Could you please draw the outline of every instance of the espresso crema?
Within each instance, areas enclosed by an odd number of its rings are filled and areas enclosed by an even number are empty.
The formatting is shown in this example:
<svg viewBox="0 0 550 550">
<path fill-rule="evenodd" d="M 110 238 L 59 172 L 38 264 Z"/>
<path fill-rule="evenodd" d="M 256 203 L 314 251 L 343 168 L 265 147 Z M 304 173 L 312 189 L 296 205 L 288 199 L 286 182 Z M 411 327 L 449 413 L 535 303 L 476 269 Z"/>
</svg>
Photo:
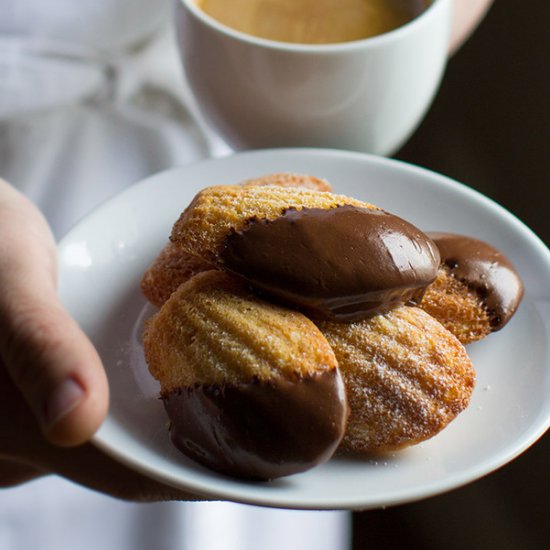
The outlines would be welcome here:
<svg viewBox="0 0 550 550">
<path fill-rule="evenodd" d="M 346 42 L 360 40 L 391 31 L 403 25 L 416 17 L 429 6 L 432 0 L 195 0 L 196 5 L 207 14 L 221 23 L 238 31 L 255 36 L 276 41 L 306 44 L 325 44 Z"/>
</svg>

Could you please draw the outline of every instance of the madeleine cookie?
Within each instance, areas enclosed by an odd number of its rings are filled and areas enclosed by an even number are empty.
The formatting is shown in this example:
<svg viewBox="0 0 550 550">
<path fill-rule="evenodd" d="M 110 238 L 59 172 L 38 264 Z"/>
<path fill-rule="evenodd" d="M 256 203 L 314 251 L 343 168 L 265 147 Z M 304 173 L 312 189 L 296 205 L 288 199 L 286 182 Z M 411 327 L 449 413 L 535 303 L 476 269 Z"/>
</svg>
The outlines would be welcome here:
<svg viewBox="0 0 550 550">
<path fill-rule="evenodd" d="M 148 322 L 144 336 L 145 355 L 151 374 L 160 382 L 162 398 L 171 421 L 171 437 L 175 445 L 186 455 L 211 468 L 235 476 L 258 479 L 269 479 L 303 471 L 329 459 L 338 445 L 344 432 L 347 415 L 347 405 L 343 384 L 332 349 L 317 327 L 302 314 L 263 301 L 250 293 L 240 282 L 221 272 L 209 271 L 197 275 L 177 289 L 157 314 Z"/>
<path fill-rule="evenodd" d="M 332 192 L 332 186 L 328 181 L 313 176 L 301 174 L 289 173 L 275 173 L 244 181 L 241 185 L 248 186 L 255 186 L 276 185 L 286 187 L 299 187 L 319 191 Z"/>
<path fill-rule="evenodd" d="M 440 432 L 468 405 L 475 381 L 475 374 L 470 360 L 462 344 L 437 321 L 418 307 L 400 306 L 357 323 L 319 322 L 318 326 L 333 348 L 345 383 L 350 412 L 346 433 L 342 442 L 342 449 L 359 453 L 372 453 L 397 450 L 430 438 Z"/>
<path fill-rule="evenodd" d="M 212 266 L 200 258 L 186 252 L 170 241 L 161 251 L 144 274 L 141 281 L 141 289 L 147 300 L 159 308 L 180 285 L 198 273 L 212 268 Z M 325 180 L 308 175 L 289 173 L 276 173 L 244 181 L 239 185 L 248 186 L 257 186 L 276 185 L 284 187 L 299 187 L 319 191 L 332 191 L 331 185 Z"/>
<path fill-rule="evenodd" d="M 441 255 L 441 266 L 436 279 L 427 289 L 420 306 L 438 320 L 464 344 L 482 339 L 490 333 L 501 329 L 510 319 L 516 311 L 523 296 L 523 284 L 515 268 L 505 256 L 487 243 L 470 237 L 446 233 L 431 233 L 430 236 L 437 245 Z"/>
<path fill-rule="evenodd" d="M 184 250 L 244 279 L 257 289 L 307 313 L 311 317 L 350 321 L 363 318 L 372 310 L 390 304 L 420 300 L 426 286 L 435 279 L 440 258 L 437 248 L 427 236 L 411 224 L 372 205 L 342 195 L 276 186 L 248 187 L 233 186 L 209 188 L 198 194 L 173 227 L 171 240 Z"/>
<path fill-rule="evenodd" d="M 169 242 L 162 250 L 144 274 L 140 284 L 142 292 L 148 301 L 160 308 L 178 287 L 198 273 L 212 269 L 212 267 L 200 258 L 189 254 L 183 251 L 173 243 Z"/>
<path fill-rule="evenodd" d="M 321 192 L 303 188 L 274 185 L 250 186 L 233 185 L 208 187 L 198 193 L 176 222 L 172 231 L 171 240 L 186 251 L 214 263 L 220 263 L 220 254 L 228 234 L 243 230 L 251 220 L 274 220 L 290 209 L 301 210 L 305 208 L 316 209 L 328 209 L 348 204 L 368 209 L 378 209 L 375 206 L 343 195 L 338 195 L 328 192 Z"/>
</svg>

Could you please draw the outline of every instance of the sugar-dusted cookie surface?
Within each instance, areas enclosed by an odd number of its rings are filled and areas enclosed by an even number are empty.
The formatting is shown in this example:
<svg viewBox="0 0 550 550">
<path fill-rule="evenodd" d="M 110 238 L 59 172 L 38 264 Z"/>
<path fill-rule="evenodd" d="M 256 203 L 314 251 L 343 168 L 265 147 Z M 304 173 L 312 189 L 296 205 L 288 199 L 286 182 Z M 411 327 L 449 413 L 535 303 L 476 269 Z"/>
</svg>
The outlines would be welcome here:
<svg viewBox="0 0 550 550">
<path fill-rule="evenodd" d="M 242 185 L 249 186 L 253 186 L 276 185 L 286 187 L 300 187 L 317 191 L 333 192 L 332 185 L 326 180 L 310 175 L 285 172 L 280 173 L 270 174 L 247 180 L 241 183 Z"/>
<path fill-rule="evenodd" d="M 178 287 L 198 273 L 211 269 L 211 266 L 202 259 L 187 253 L 183 251 L 173 243 L 168 242 L 164 247 L 144 274 L 140 282 L 142 292 L 149 302 L 160 308 Z"/>
<path fill-rule="evenodd" d="M 464 344 L 470 343 L 481 339 L 505 326 L 514 315 L 522 299 L 524 291 L 523 285 L 518 273 L 508 258 L 488 243 L 468 236 L 448 233 L 429 233 L 441 253 L 441 264 L 436 280 L 428 286 L 419 306 L 436 318 Z"/>
<path fill-rule="evenodd" d="M 465 345 L 484 338 L 492 332 L 489 316 L 478 293 L 459 281 L 451 275 L 446 267 L 441 267 L 435 281 L 428 286 L 421 302 L 420 307 L 435 318 L 452 333 Z"/>
<path fill-rule="evenodd" d="M 343 449 L 360 453 L 373 453 L 396 450 L 428 439 L 440 432 L 468 405 L 475 381 L 475 374 L 470 360 L 462 344 L 438 322 L 418 307 L 400 306 L 357 323 L 319 322 L 319 327 L 333 348 L 345 382 L 350 412 L 347 429 L 342 444 Z"/>
</svg>

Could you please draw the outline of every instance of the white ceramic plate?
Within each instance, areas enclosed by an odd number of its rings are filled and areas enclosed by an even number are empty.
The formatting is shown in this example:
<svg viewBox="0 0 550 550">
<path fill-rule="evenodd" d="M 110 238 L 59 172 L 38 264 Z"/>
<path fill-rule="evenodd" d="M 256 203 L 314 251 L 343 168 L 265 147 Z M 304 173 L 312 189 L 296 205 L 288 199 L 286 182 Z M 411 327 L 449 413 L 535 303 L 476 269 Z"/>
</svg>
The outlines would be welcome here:
<svg viewBox="0 0 550 550">
<path fill-rule="evenodd" d="M 550 417 L 550 252 L 530 230 L 508 212 L 481 195 L 453 181 L 420 168 L 385 159 L 360 154 L 319 150 L 274 150 L 245 153 L 226 158 L 204 162 L 158 174 L 116 196 L 83 220 L 60 243 L 60 290 L 63 301 L 98 348 L 108 374 L 112 395 L 110 414 L 94 440 L 97 445 L 123 463 L 165 483 L 208 497 L 276 507 L 312 509 L 364 509 L 408 502 L 449 490 L 485 475 L 516 457 L 547 430 Z M 197 191 L 208 185 L 236 183 L 248 178 L 279 171 L 308 173 L 329 179 L 336 191 L 375 203 L 425 229 L 460 232 L 484 239 L 503 251 L 516 265 L 525 283 L 526 296 L 515 318 L 500 332 L 468 348 L 477 371 L 477 384 L 471 404 L 448 428 L 428 442 L 375 461 L 356 461 L 337 458 L 308 472 L 266 483 L 241 481 L 213 473 L 185 458 L 170 445 L 164 408 L 158 398 L 158 387 L 147 374 L 139 343 L 139 328 L 148 311 L 139 290 L 140 276 L 167 240 L 172 224 Z"/>
</svg>

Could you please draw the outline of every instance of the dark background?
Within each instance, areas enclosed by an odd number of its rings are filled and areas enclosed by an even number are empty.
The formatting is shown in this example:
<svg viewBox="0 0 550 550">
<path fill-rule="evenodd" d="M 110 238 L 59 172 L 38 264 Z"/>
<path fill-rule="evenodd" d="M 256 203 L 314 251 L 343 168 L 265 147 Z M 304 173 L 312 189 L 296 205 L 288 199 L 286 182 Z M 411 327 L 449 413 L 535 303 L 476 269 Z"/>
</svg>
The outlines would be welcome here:
<svg viewBox="0 0 550 550">
<path fill-rule="evenodd" d="M 536 232 L 546 243 L 550 244 L 550 222 L 547 210 L 550 197 L 550 0 L 496 0 L 486 18 L 471 38 L 450 61 L 438 95 L 430 111 L 415 135 L 396 156 L 401 159 L 439 171 L 483 192 L 513 212 Z"/>
<path fill-rule="evenodd" d="M 474 35 L 450 61 L 440 90 L 430 111 L 415 135 L 395 156 L 400 159 L 435 170 L 479 190 L 511 211 L 540 236 L 546 244 L 550 244 L 550 37 L 550 0 L 495 0 L 494 6 Z M 519 458 L 492 474 L 463 488 L 413 504 L 354 514 L 354 550 L 424 549 L 429 550 L 547 550 L 550 546 L 550 438 L 547 434 Z"/>
</svg>

